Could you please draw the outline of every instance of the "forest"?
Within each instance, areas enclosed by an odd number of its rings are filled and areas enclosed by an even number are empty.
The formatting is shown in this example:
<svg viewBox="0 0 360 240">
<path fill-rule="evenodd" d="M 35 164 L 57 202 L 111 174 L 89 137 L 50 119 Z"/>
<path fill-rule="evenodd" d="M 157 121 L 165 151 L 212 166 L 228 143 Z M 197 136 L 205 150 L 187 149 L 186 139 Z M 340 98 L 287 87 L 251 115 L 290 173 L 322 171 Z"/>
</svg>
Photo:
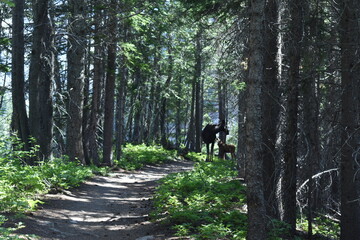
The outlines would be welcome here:
<svg viewBox="0 0 360 240">
<path fill-rule="evenodd" d="M 356 0 L 143 0 L 0 0 L 0 225 L 6 221 L 1 214 L 32 209 L 41 201 L 36 198 L 20 201 L 31 189 L 40 188 L 42 192 L 51 182 L 60 188 L 78 184 L 94 172 L 108 171 L 115 166 L 135 168 L 143 164 L 131 161 L 132 155 L 146 156 L 146 162 L 170 153 L 197 161 L 203 173 L 211 173 L 210 167 L 230 174 L 209 177 L 209 189 L 219 189 L 211 194 L 208 205 L 220 198 L 220 189 L 229 194 L 227 222 L 221 223 L 228 233 L 221 236 L 206 234 L 198 239 L 330 239 L 353 240 L 360 239 L 360 130 L 360 2 Z M 220 131 L 216 140 L 236 147 L 235 156 L 224 153 L 215 142 L 215 156 L 213 162 L 205 161 L 206 147 L 200 134 L 207 124 L 219 124 L 225 121 L 229 134 Z M 201 187 L 204 183 L 194 177 L 202 175 L 195 172 L 187 177 L 187 189 Z M 171 191 L 170 187 L 162 186 L 155 198 L 157 205 Z M 232 236 L 229 232 L 232 225 L 244 225 L 245 233 Z M 199 230 L 195 227 L 187 228 L 187 221 L 177 229 L 185 235 Z M 71 176 L 69 182 L 63 183 L 55 177 L 66 170 Z M 246 202 L 246 219 L 241 215 L 235 201 Z M 146 154 L 138 152 L 141 147 L 158 149 Z M 200 209 L 193 223 L 208 221 L 198 219 L 204 210 Z M 221 218 L 215 210 L 206 218 Z M 200 191 L 191 200 L 198 198 L 199 204 L 203 199 Z M 45 182 L 35 169 L 48 177 Z M 230 186 L 219 186 L 227 178 Z M 0 237 L 8 230 L 0 227 Z M 235 179 L 242 179 L 242 184 L 234 183 Z M 276 224 L 277 235 L 272 230 Z"/>
</svg>

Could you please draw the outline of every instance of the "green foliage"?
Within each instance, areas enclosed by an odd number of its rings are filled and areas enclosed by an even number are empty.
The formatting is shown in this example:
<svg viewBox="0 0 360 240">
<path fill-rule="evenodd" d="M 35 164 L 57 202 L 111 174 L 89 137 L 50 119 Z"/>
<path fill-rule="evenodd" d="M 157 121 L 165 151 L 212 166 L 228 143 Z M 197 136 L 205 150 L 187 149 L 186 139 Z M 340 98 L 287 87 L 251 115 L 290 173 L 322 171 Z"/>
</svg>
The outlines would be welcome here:
<svg viewBox="0 0 360 240">
<path fill-rule="evenodd" d="M 20 143 L 11 139 L 2 138 L 0 141 L 0 212 L 23 212 L 35 209 L 37 205 L 42 202 L 37 197 L 53 188 L 60 188 L 65 189 L 78 185 L 88 177 L 92 176 L 94 171 L 100 171 L 94 167 L 85 167 L 76 162 L 69 162 L 67 158 L 62 158 L 38 162 L 36 166 L 27 165 L 24 160 L 36 156 L 37 146 L 29 151 L 23 151 Z"/>
<path fill-rule="evenodd" d="M 51 188 L 58 188 L 67 189 L 74 186 L 77 186 L 87 178 L 93 175 L 92 168 L 88 167 L 81 166 L 79 162 L 73 162 L 69 161 L 66 157 L 62 158 L 58 158 L 48 162 L 42 162 L 39 167 L 45 182 Z"/>
<path fill-rule="evenodd" d="M 162 180 L 162 184 L 158 188 L 154 200 L 154 205 L 156 209 L 151 215 L 156 219 L 161 219 L 166 223 L 170 223 L 174 225 L 178 235 L 183 236 L 193 233 L 195 238 L 200 239 L 244 239 L 246 226 L 246 214 L 241 210 L 246 201 L 245 196 L 245 187 L 236 179 L 237 173 L 234 169 L 234 164 L 229 161 L 217 160 L 213 162 L 201 162 L 197 163 L 193 171 L 189 172 L 179 173 L 170 175 Z"/>
<path fill-rule="evenodd" d="M 329 217 L 325 216 L 318 216 L 313 219 L 313 234 L 321 235 L 327 238 L 334 239 L 338 239 L 340 234 L 340 224 Z M 305 219 L 298 219 L 297 223 L 297 227 L 305 231 L 307 230 L 308 225 L 308 221 Z"/>
<path fill-rule="evenodd" d="M 200 160 L 195 166 L 194 171 L 172 174 L 161 180 L 161 184 L 157 189 L 153 201 L 155 209 L 151 214 L 152 218 L 160 220 L 166 224 L 171 224 L 176 231 L 176 235 L 181 236 L 191 236 L 197 239 L 246 239 L 247 225 L 245 186 L 240 181 L 236 180 L 237 173 L 234 162 L 222 160 L 215 158 L 214 162 L 205 162 Z M 336 239 L 339 232 L 339 225 L 327 218 L 316 218 L 314 221 L 314 234 L 318 234 L 324 236 Z M 268 227 L 268 240 L 280 240 L 289 235 L 290 225 L 278 220 L 270 220 Z M 305 229 L 308 223 L 304 222 L 298 223 L 298 227 Z M 199 156 L 197 153 L 192 156 Z M 299 236 L 294 239 L 301 239 Z"/>
<path fill-rule="evenodd" d="M 39 196 L 46 193 L 51 189 L 65 189 L 78 185 L 87 178 L 93 175 L 93 172 L 104 173 L 105 170 L 93 166 L 89 167 L 82 166 L 77 162 L 69 162 L 67 157 L 62 158 L 58 158 L 48 161 L 38 161 L 36 166 L 27 165 L 25 159 L 35 157 L 37 152 L 37 147 L 32 148 L 30 151 L 23 151 L 21 142 L 13 138 L 0 138 L 0 212 L 24 212 L 34 210 L 38 204 L 43 203 L 39 200 Z M 15 227 L 11 228 L 0 227 L 0 239 L 23 239 L 29 236 L 23 236 L 20 238 L 11 233 L 23 226 L 20 224 Z M 2 226 L 7 220 L 0 214 L 0 226 Z"/>
<path fill-rule="evenodd" d="M 13 234 L 14 232 L 15 231 L 19 229 L 24 227 L 23 223 L 19 223 L 14 227 L 6 228 L 1 226 L 8 220 L 2 215 L 0 215 L 0 239 L 3 240 L 11 240 L 30 239 L 36 239 L 34 238 L 30 238 L 30 235 L 24 235 L 20 237 L 17 235 Z"/>
<path fill-rule="evenodd" d="M 191 152 L 187 153 L 185 157 L 190 160 L 196 162 L 201 162 L 206 160 L 206 154 L 199 153 L 195 152 Z"/>
<path fill-rule="evenodd" d="M 176 156 L 176 151 L 167 150 L 160 146 L 152 145 L 154 146 L 148 146 L 144 144 L 138 145 L 128 144 L 124 147 L 122 157 L 119 161 L 115 161 L 116 165 L 122 168 L 129 170 L 133 170 L 138 169 L 142 167 L 147 164 L 153 164 L 165 162 L 174 159 Z"/>
<path fill-rule="evenodd" d="M 0 37 L 0 46 L 9 46 L 11 43 L 10 39 L 5 37 Z M 11 70 L 9 66 L 5 64 L 3 64 L 0 60 L 0 72 L 10 72 Z M 1 0 L 1 2 L 3 2 L 9 5 L 9 6 L 13 6 L 13 3 L 11 1 Z M 3 94 L 0 93 L 2 96 Z"/>
<path fill-rule="evenodd" d="M 269 228 L 270 230 L 268 234 L 268 238 L 271 240 L 278 240 L 283 239 L 278 236 L 289 236 L 291 228 L 292 227 L 288 224 L 279 220 L 273 219 L 269 222 L 268 230 Z"/>
<path fill-rule="evenodd" d="M 15 5 L 13 1 L 9 0 L 0 0 L 0 2 L 2 2 L 6 4 L 11 7 L 14 7 Z"/>
</svg>

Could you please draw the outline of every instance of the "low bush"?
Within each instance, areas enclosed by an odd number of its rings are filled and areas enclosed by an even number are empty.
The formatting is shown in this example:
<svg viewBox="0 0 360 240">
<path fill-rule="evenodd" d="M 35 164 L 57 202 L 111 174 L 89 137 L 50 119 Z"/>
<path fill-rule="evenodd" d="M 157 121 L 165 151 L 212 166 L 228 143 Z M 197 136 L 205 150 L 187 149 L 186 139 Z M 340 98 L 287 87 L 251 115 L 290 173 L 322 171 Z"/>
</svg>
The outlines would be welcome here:
<svg viewBox="0 0 360 240">
<path fill-rule="evenodd" d="M 22 145 L 16 139 L 12 138 L 0 137 L 0 212 L 24 212 L 33 210 L 40 202 L 39 195 L 47 193 L 51 188 L 62 189 L 67 189 L 74 186 L 77 186 L 87 178 L 93 175 L 93 172 L 104 172 L 105 170 L 92 166 L 83 166 L 78 162 L 69 161 L 66 157 L 53 159 L 48 161 L 40 161 L 34 166 L 29 165 L 23 160 L 35 157 L 38 150 L 36 146 L 29 151 L 22 151 Z"/>
<path fill-rule="evenodd" d="M 78 162 L 69 161 L 67 157 L 61 158 L 57 158 L 47 161 L 40 161 L 34 166 L 29 165 L 23 160 L 36 156 L 37 148 L 35 147 L 29 151 L 23 151 L 21 145 L 15 140 L 2 137 L 0 140 L 0 213 L 8 212 L 21 213 L 34 210 L 39 203 L 43 203 L 39 200 L 40 195 L 46 193 L 51 189 L 67 189 L 74 186 L 77 186 L 87 178 L 93 175 L 93 172 L 102 173 L 106 172 L 106 169 L 102 169 L 92 166 L 83 166 Z M 1 227 L 7 221 L 4 216 L 0 215 L 0 239 L 21 239 L 12 234 L 15 230 L 21 227 L 21 225 L 11 228 Z"/>
<path fill-rule="evenodd" d="M 118 161 L 115 161 L 115 164 L 121 168 L 128 170 L 135 170 L 140 168 L 147 164 L 155 164 L 165 162 L 176 158 L 177 154 L 175 150 L 167 150 L 160 146 L 156 145 L 148 146 L 144 144 L 136 145 L 130 144 L 126 144 L 123 150 L 122 158 Z"/>
<path fill-rule="evenodd" d="M 215 158 L 214 162 L 207 162 L 201 161 L 197 163 L 192 171 L 172 174 L 161 180 L 161 184 L 157 189 L 153 200 L 154 210 L 151 214 L 152 220 L 157 220 L 172 226 L 178 236 L 190 236 L 196 239 L 228 239 L 237 240 L 246 238 L 247 228 L 246 195 L 246 188 L 237 178 L 237 173 L 234 162 Z M 314 219 L 313 226 L 314 234 L 318 237 L 313 239 L 337 239 L 340 225 L 328 218 L 320 217 Z M 282 221 L 269 219 L 268 226 L 268 240 L 278 240 L 289 234 L 290 230 L 290 226 Z M 306 231 L 307 222 L 299 218 L 298 225 L 298 229 L 304 232 Z M 303 239 L 301 233 L 293 239 Z M 191 156 L 202 156 L 199 154 L 192 154 Z"/>
<path fill-rule="evenodd" d="M 217 160 L 213 162 L 200 162 L 196 164 L 193 171 L 174 174 L 170 175 L 162 180 L 153 200 L 155 211 L 150 215 L 155 219 L 159 219 L 166 223 L 171 223 L 179 236 L 191 235 L 197 239 L 245 239 L 246 230 L 246 214 L 242 209 L 246 202 L 245 193 L 245 188 L 237 178 L 236 180 L 237 173 L 235 169 L 235 165 L 230 161 Z"/>
</svg>

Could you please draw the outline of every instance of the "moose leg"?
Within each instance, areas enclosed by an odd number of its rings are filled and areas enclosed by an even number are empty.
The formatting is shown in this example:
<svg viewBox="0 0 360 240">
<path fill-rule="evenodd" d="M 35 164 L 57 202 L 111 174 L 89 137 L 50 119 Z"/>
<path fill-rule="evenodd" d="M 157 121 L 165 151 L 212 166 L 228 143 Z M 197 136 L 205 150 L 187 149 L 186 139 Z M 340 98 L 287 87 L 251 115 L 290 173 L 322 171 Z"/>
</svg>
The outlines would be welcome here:
<svg viewBox="0 0 360 240">
<path fill-rule="evenodd" d="M 215 142 L 211 143 L 211 160 L 209 161 L 213 161 L 213 157 L 214 147 L 214 143 Z"/>
<path fill-rule="evenodd" d="M 206 145 L 207 154 L 206 161 L 210 161 L 209 156 L 210 158 L 209 146 L 208 142 Z"/>
</svg>

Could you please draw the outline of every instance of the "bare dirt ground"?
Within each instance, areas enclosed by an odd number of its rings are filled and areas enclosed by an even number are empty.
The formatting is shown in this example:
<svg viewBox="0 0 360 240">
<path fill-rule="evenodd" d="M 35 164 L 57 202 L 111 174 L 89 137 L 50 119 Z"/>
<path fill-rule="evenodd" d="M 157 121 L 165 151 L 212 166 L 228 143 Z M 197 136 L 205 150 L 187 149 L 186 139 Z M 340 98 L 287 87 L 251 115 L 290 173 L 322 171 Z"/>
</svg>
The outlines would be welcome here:
<svg viewBox="0 0 360 240">
<path fill-rule="evenodd" d="M 139 171 L 132 172 L 116 171 L 107 176 L 97 176 L 87 181 L 79 187 L 60 194 L 49 194 L 44 197 L 45 204 L 41 205 L 39 210 L 26 216 L 26 218 L 21 220 L 27 226 L 17 231 L 20 233 L 25 234 L 34 234 L 45 240 L 52 239 L 67 239 L 86 240 L 90 239 L 133 240 L 152 240 L 175 239 L 172 235 L 172 231 L 166 226 L 149 221 L 149 214 L 151 210 L 151 198 L 155 188 L 158 184 L 158 180 L 170 173 L 190 170 L 193 163 L 185 161 L 172 161 L 172 162 L 155 166 L 148 166 Z"/>
</svg>

